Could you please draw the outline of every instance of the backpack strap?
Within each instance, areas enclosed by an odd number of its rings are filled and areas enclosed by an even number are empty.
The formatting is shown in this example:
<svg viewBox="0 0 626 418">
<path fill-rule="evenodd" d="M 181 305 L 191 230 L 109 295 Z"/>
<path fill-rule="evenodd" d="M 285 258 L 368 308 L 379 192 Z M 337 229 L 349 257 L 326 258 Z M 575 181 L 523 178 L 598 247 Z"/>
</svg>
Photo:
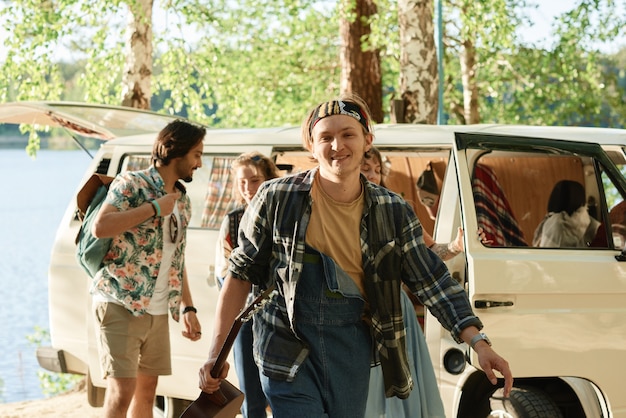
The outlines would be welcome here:
<svg viewBox="0 0 626 418">
<path fill-rule="evenodd" d="M 137 174 L 147 182 L 150 187 L 154 190 L 160 195 L 161 193 L 160 189 L 158 188 L 154 182 L 151 177 L 146 174 L 145 171 L 138 171 Z"/>
<path fill-rule="evenodd" d="M 145 170 L 143 171 L 136 171 L 137 174 L 147 182 L 149 186 L 153 188 L 157 193 L 157 194 L 162 195 L 161 191 L 162 190 L 157 187 L 152 178 L 148 175 L 147 175 Z M 175 186 L 183 195 L 186 194 L 186 189 L 184 185 L 178 181 L 176 181 Z"/>
<path fill-rule="evenodd" d="M 77 206 L 79 218 L 82 221 L 92 200 L 101 186 L 105 186 L 108 187 L 115 177 L 106 176 L 102 174 L 94 173 L 83 186 L 76 196 Z"/>
</svg>

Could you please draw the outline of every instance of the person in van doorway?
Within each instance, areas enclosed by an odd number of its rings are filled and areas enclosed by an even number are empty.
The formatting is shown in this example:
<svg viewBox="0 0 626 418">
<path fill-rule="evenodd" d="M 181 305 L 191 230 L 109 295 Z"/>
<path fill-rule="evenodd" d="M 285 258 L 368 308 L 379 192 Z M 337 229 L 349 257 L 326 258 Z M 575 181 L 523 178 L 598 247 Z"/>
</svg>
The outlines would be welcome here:
<svg viewBox="0 0 626 418">
<path fill-rule="evenodd" d="M 563 180 L 556 183 L 550 195 L 547 207 L 547 214 L 534 232 L 533 246 L 540 247 L 576 247 L 581 248 L 590 246 L 593 241 L 601 223 L 589 215 L 587 208 L 587 202 L 585 190 L 582 184 L 576 181 L 568 180 Z"/>
<path fill-rule="evenodd" d="M 275 417 L 364 417 L 371 361 L 382 364 L 386 396 L 409 397 L 413 384 L 405 348 L 405 336 L 401 305 L 401 282 L 405 283 L 429 308 L 458 342 L 466 342 L 474 348 L 487 378 L 497 385 L 496 369 L 504 376 L 504 395 L 508 396 L 513 384 L 512 374 L 507 362 L 493 350 L 485 335 L 481 333 L 482 323 L 473 313 L 465 291 L 450 275 L 444 263 L 423 244 L 421 225 L 410 207 L 400 196 L 366 180 L 360 173 L 361 163 L 373 140 L 370 111 L 357 95 L 347 95 L 315 106 L 302 123 L 302 142 L 319 164 L 315 168 L 263 183 L 242 217 L 239 232 L 239 246 L 230 254 L 228 275 L 217 304 L 214 335 L 208 359 L 199 371 L 199 387 L 208 394 L 216 391 L 228 371 L 227 362 L 217 379 L 211 376 L 211 369 L 232 323 L 244 305 L 252 283 L 264 287 L 276 284 L 278 290 L 254 319 L 254 349 L 263 387 Z"/>
<path fill-rule="evenodd" d="M 389 163 L 385 163 L 380 152 L 376 147 L 372 147 L 365 155 L 361 170 L 364 176 L 371 182 L 387 187 L 385 183 L 385 178 L 388 174 L 389 170 Z M 427 231 L 423 230 L 423 236 L 426 246 L 430 248 L 436 254 L 445 261 L 454 257 L 464 251 L 463 234 L 463 229 L 459 227 L 456 238 L 448 244 L 436 243 L 433 238 Z M 424 200 L 425 192 L 420 187 L 420 181 L 425 176 L 424 172 L 420 177 L 417 183 L 419 200 L 430 210 L 431 206 L 426 206 Z M 432 195 L 429 199 L 438 206 L 439 193 L 435 182 Z"/>
<path fill-rule="evenodd" d="M 437 182 L 436 175 L 432 167 L 431 163 L 429 163 L 424 171 L 419 175 L 416 185 L 420 202 L 426 209 L 431 219 L 435 221 L 438 210 L 440 190 Z"/>
<path fill-rule="evenodd" d="M 104 266 L 93 279 L 91 290 L 96 321 L 98 350 L 103 374 L 107 381 L 104 409 L 104 417 L 151 417 L 159 375 L 171 375 L 171 365 L 168 320 L 168 311 L 176 322 L 183 316 L 183 336 L 193 341 L 200 340 L 201 330 L 187 280 L 184 259 L 186 232 L 191 213 L 190 200 L 178 179 L 190 182 L 196 169 L 202 166 L 203 139 L 206 133 L 205 128 L 177 119 L 160 131 L 153 145 L 152 166 L 142 173 L 126 172 L 119 174 L 111 184 L 105 202 L 97 216 L 93 228 L 93 233 L 97 238 L 113 237 L 111 247 L 104 259 Z"/>
<path fill-rule="evenodd" d="M 445 418 L 445 412 L 437 386 L 437 382 L 422 329 L 423 323 L 418 321 L 418 310 L 423 319 L 423 304 L 418 300 L 412 301 L 406 290 L 406 286 L 403 283 L 401 295 L 402 312 L 406 336 L 406 349 L 411 373 L 414 383 L 414 387 L 407 399 L 401 399 L 397 397 L 385 398 L 384 377 L 380 365 L 373 366 L 370 372 L 370 378 L 365 417 L 410 418 L 418 417 Z M 389 164 L 385 163 L 379 150 L 373 146 L 365 154 L 361 168 L 361 172 L 370 182 L 387 187 L 385 180 L 389 172 Z M 424 231 L 425 241 L 429 247 L 426 237 L 427 233 Z"/>
<path fill-rule="evenodd" d="M 278 169 L 271 159 L 257 152 L 250 152 L 239 156 L 234 160 L 231 167 L 235 178 L 236 189 L 239 196 L 239 207 L 229 213 L 224 219 L 221 226 L 216 253 L 216 278 L 220 288 L 227 274 L 228 266 L 228 259 L 233 249 L 237 247 L 237 234 L 240 222 L 246 207 L 250 203 L 262 182 L 279 177 Z M 241 389 L 245 396 L 241 411 L 244 418 L 263 418 L 267 416 L 266 410 L 268 403 L 261 386 L 259 372 L 253 357 L 253 340 L 252 321 L 246 321 L 241 327 L 232 347 L 236 371 Z M 251 292 L 248 298 L 248 303 L 252 302 L 255 292 Z"/>
<path fill-rule="evenodd" d="M 361 169 L 364 176 L 370 181 L 383 186 L 387 187 L 385 180 L 389 172 L 390 162 L 383 162 L 383 158 L 380 152 L 376 147 L 372 147 L 365 155 Z M 463 229 L 458 226 L 456 239 L 448 243 L 437 243 L 430 234 L 426 230 L 422 230 L 424 241 L 426 245 L 430 249 L 444 261 L 450 260 L 464 251 Z M 439 195 L 439 190 L 431 167 L 429 162 L 427 169 L 420 176 L 417 183 L 418 196 L 422 205 L 426 205 L 430 217 L 433 213 L 433 219 L 435 219 L 436 212 L 430 212 L 431 207 L 426 204 L 433 201 L 438 207 Z M 424 327 L 424 306 L 416 297 L 409 293 L 408 295 L 412 302 L 420 325 L 423 330 Z M 489 243 L 486 238 L 484 233 L 480 227 L 478 230 L 478 237 L 481 242 L 485 244 Z M 430 199 L 424 199 L 425 194 L 424 191 L 420 186 L 426 188 L 431 191 Z M 429 178 L 430 184 L 424 185 L 425 178 Z M 424 174 L 429 171 L 431 175 Z"/>
</svg>

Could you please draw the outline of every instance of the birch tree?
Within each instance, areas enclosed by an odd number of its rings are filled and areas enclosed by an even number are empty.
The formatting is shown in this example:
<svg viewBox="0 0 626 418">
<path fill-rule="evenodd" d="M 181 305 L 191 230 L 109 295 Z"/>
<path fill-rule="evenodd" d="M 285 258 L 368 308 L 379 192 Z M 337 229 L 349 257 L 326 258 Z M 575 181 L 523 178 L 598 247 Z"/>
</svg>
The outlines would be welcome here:
<svg viewBox="0 0 626 418">
<path fill-rule="evenodd" d="M 150 109 L 153 43 L 152 22 L 153 0 L 134 0 L 128 4 L 129 11 L 128 16 L 128 25 L 126 29 L 125 48 L 125 65 L 122 78 L 122 96 L 121 105 L 141 109 Z"/>
<path fill-rule="evenodd" d="M 433 0 L 398 0 L 398 15 L 400 35 L 400 90 L 403 106 L 404 122 L 433 124 L 437 123 L 438 97 L 438 80 L 437 55 L 434 38 Z"/>
</svg>

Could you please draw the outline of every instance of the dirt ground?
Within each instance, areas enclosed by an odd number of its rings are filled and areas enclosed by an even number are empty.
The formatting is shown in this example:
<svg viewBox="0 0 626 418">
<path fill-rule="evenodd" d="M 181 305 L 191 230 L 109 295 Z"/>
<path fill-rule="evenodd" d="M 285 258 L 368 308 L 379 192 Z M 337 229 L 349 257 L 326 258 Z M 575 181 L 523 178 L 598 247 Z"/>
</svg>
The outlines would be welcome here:
<svg viewBox="0 0 626 418">
<path fill-rule="evenodd" d="M 0 418 L 30 418 L 34 417 L 43 418 L 97 418 L 101 416 L 101 408 L 94 408 L 90 406 L 87 400 L 87 396 L 84 390 L 71 392 L 40 400 L 35 400 L 4 404 L 0 404 Z"/>
<path fill-rule="evenodd" d="M 0 404 L 0 418 L 100 418 L 102 415 L 102 408 L 94 408 L 89 405 L 85 389 L 82 388 L 77 390 L 45 399 L 3 404 Z M 237 418 L 242 418 L 242 415 L 237 415 Z M 268 418 L 272 415 L 268 413 Z"/>
</svg>

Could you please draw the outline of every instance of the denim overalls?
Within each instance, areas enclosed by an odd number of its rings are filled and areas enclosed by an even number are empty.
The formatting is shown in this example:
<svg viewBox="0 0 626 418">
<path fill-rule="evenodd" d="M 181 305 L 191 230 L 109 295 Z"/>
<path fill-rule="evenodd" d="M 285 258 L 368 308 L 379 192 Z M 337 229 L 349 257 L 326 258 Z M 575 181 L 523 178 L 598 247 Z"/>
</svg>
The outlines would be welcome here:
<svg viewBox="0 0 626 418">
<path fill-rule="evenodd" d="M 369 381 L 371 350 L 371 339 L 368 325 L 362 320 L 364 301 L 355 283 L 331 258 L 307 247 L 303 271 L 296 288 L 295 317 L 295 328 L 298 335 L 310 348 L 308 356 L 298 371 L 293 382 L 288 382 L 261 376 L 263 388 L 269 399 L 274 418 L 298 417 L 307 418 L 329 417 L 336 418 L 360 418 L 364 417 Z"/>
</svg>

